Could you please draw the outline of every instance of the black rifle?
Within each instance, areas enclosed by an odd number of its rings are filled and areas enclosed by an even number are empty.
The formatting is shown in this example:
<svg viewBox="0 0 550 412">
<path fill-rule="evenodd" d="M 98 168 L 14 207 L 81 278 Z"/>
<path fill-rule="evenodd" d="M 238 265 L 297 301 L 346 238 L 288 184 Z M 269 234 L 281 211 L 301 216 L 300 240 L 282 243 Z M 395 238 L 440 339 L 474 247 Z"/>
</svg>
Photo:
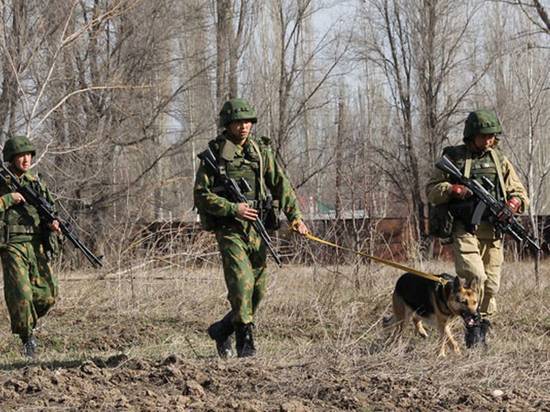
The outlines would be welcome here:
<svg viewBox="0 0 550 412">
<path fill-rule="evenodd" d="M 509 234 L 518 242 L 525 241 L 534 251 L 539 252 L 541 249 L 536 240 L 531 237 L 527 231 L 522 225 L 514 216 L 511 210 L 507 207 L 505 203 L 496 199 L 482 184 L 475 180 L 470 178 L 466 178 L 451 160 L 443 154 L 441 159 L 436 163 L 436 167 L 451 176 L 456 182 L 461 184 L 469 189 L 478 201 L 473 213 L 471 224 L 475 225 L 479 225 L 482 217 L 487 210 L 489 216 L 489 220 L 496 228 L 499 232 Z M 482 178 L 484 183 L 489 189 L 493 189 L 494 185 L 486 178 Z"/>
<path fill-rule="evenodd" d="M 70 240 L 73 245 L 80 250 L 95 268 L 102 266 L 102 260 L 91 252 L 80 240 L 69 225 L 57 216 L 54 210 L 53 205 L 30 186 L 22 186 L 16 176 L 1 162 L 0 167 L 4 173 L 0 173 L 0 177 L 12 191 L 20 193 L 24 197 L 25 201 L 36 208 L 42 222 L 47 225 L 51 224 L 56 219 L 59 223 L 59 227 L 63 235 Z"/>
<path fill-rule="evenodd" d="M 221 173 L 218 167 L 216 158 L 209 146 L 205 151 L 197 155 L 205 166 L 209 168 L 216 178 L 221 184 L 230 201 L 236 203 L 247 203 L 248 199 L 244 196 L 243 191 L 247 192 L 251 190 L 250 186 L 246 180 L 242 178 L 237 182 L 235 179 L 230 178 L 226 175 Z M 256 220 L 250 222 L 265 244 L 273 258 L 279 266 L 283 266 L 281 259 L 271 244 L 272 241 L 264 225 L 258 217 Z"/>
</svg>

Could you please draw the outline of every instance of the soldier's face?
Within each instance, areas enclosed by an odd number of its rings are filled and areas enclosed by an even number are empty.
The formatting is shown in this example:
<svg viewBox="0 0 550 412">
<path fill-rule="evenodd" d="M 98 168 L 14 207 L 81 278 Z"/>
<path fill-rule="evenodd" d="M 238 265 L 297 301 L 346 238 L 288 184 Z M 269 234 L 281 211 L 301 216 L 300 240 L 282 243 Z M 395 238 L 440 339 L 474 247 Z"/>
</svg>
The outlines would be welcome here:
<svg viewBox="0 0 550 412">
<path fill-rule="evenodd" d="M 488 150 L 494 146 L 496 139 L 496 134 L 478 134 L 474 139 L 473 143 L 475 147 L 478 151 L 483 152 Z"/>
<path fill-rule="evenodd" d="M 249 120 L 237 120 L 230 123 L 227 128 L 231 136 L 234 137 L 237 143 L 244 143 L 248 137 L 250 133 L 252 126 L 252 122 Z"/>
<path fill-rule="evenodd" d="M 15 168 L 19 171 L 23 173 L 24 173 L 30 169 L 32 162 L 32 157 L 31 153 L 21 153 L 23 154 L 18 154 L 13 157 L 13 161 L 12 162 Z"/>
</svg>

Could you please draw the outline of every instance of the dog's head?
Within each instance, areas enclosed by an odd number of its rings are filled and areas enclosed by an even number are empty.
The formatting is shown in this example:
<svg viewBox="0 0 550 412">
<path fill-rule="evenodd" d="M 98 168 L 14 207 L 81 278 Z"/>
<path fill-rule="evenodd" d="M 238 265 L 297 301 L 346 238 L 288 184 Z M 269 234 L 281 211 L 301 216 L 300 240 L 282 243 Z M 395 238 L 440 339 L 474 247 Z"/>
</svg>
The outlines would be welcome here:
<svg viewBox="0 0 550 412">
<path fill-rule="evenodd" d="M 479 301 L 479 287 L 478 283 L 475 279 L 468 283 L 464 279 L 457 276 L 449 283 L 451 284 L 446 286 L 449 287 L 450 291 L 448 295 L 447 304 L 454 314 L 460 315 L 467 323 L 467 320 L 477 315 Z"/>
</svg>

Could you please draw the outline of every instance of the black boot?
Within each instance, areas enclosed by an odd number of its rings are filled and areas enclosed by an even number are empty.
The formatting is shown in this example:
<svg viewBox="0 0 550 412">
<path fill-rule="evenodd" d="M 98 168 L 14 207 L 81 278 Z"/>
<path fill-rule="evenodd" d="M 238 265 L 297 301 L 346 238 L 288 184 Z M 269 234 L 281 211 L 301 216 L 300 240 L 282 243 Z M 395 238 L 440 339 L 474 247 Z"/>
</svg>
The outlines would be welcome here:
<svg viewBox="0 0 550 412">
<path fill-rule="evenodd" d="M 211 338 L 216 341 L 216 346 L 218 354 L 221 358 L 227 358 L 233 356 L 232 349 L 232 341 L 231 336 L 234 331 L 234 327 L 232 321 L 232 312 L 230 311 L 219 321 L 213 323 L 208 329 L 208 333 Z"/>
<path fill-rule="evenodd" d="M 480 324 L 480 328 L 481 340 L 484 345 L 487 346 L 486 337 L 490 328 L 491 328 L 491 322 L 487 319 L 485 318 L 481 320 Z"/>
<path fill-rule="evenodd" d="M 253 336 L 253 328 L 254 326 L 251 322 L 246 324 L 238 324 L 236 327 L 236 341 L 237 357 L 250 357 L 256 355 L 256 350 L 254 345 Z"/>
<path fill-rule="evenodd" d="M 487 346 L 486 337 L 490 324 L 489 319 L 482 319 L 480 314 L 478 313 L 466 323 L 465 332 L 465 342 L 467 348 L 472 348 L 480 345 Z"/>
<path fill-rule="evenodd" d="M 23 345 L 22 349 L 23 355 L 29 358 L 35 358 L 37 351 L 37 343 L 35 339 L 31 334 L 30 336 L 25 338 L 21 338 Z"/>
</svg>

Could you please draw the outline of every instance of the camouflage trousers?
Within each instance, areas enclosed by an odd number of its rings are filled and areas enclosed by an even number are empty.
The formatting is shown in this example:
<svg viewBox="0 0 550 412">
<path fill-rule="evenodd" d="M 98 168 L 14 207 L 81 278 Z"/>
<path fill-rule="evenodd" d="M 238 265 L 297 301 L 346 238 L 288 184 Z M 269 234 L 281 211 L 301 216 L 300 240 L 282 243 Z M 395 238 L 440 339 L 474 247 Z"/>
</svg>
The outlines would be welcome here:
<svg viewBox="0 0 550 412">
<path fill-rule="evenodd" d="M 496 301 L 496 296 L 500 287 L 501 271 L 504 258 L 503 253 L 503 241 L 490 236 L 485 237 L 471 234 L 459 228 L 454 234 L 452 247 L 454 255 L 455 269 L 458 276 L 463 277 L 468 281 L 476 278 L 480 287 L 480 301 L 479 310 L 482 315 L 489 316 L 496 312 L 497 308 Z"/>
<path fill-rule="evenodd" d="M 10 318 L 12 332 L 24 339 L 31 335 L 38 319 L 46 314 L 54 304 L 58 295 L 58 284 L 42 246 L 41 241 L 34 240 L 29 242 L 10 244 L 2 248 L 0 255 L 3 269 L 4 289 L 4 294 Z"/>
<path fill-rule="evenodd" d="M 234 323 L 249 323 L 253 322 L 256 311 L 266 292 L 267 281 L 266 260 L 266 248 L 261 239 L 249 225 L 243 230 L 235 230 L 231 228 L 225 228 L 216 232 L 216 236 L 223 263 L 224 276 L 228 292 L 228 299 L 231 305 Z"/>
</svg>

